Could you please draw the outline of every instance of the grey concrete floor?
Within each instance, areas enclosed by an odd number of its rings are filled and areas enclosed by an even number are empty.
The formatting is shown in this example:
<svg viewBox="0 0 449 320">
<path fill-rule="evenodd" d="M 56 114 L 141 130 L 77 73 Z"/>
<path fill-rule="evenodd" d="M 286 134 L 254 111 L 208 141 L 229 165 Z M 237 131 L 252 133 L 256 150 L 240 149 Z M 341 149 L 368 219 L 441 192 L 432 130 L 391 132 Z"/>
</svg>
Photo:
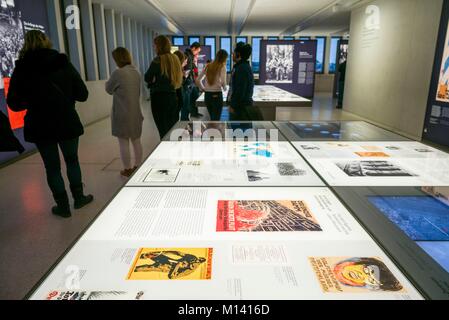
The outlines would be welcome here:
<svg viewBox="0 0 449 320">
<path fill-rule="evenodd" d="M 95 202 L 79 211 L 73 211 L 72 219 L 62 219 L 52 215 L 49 210 L 54 204 L 46 182 L 44 167 L 39 155 L 35 154 L 1 169 L 0 171 L 0 299 L 22 299 L 76 239 L 114 195 L 126 182 L 120 175 L 121 166 L 117 141 L 110 134 L 110 119 L 105 119 L 87 127 L 85 135 L 81 138 L 79 154 L 86 191 L 95 195 Z M 356 116 L 334 109 L 335 102 L 329 94 L 320 94 L 315 97 L 313 108 L 292 109 L 288 108 L 278 108 L 278 120 L 359 120 Z M 143 139 L 145 155 L 149 155 L 160 141 L 147 103 L 144 107 L 145 120 L 144 124 Z M 207 111 L 203 107 L 200 111 L 208 118 Z"/>
</svg>

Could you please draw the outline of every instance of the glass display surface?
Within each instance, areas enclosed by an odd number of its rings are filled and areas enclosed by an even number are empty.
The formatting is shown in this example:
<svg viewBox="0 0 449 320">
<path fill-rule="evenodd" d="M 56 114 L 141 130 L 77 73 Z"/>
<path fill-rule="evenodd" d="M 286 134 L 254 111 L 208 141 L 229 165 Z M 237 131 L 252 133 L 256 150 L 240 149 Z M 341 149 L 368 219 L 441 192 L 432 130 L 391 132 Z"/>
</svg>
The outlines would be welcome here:
<svg viewBox="0 0 449 320">
<path fill-rule="evenodd" d="M 313 171 L 288 142 L 257 142 L 253 141 L 243 142 L 207 142 L 203 141 L 193 142 L 162 142 L 154 152 L 140 168 L 126 186 L 153 186 L 157 185 L 190 186 L 225 186 L 229 185 L 236 186 L 324 186 L 323 182 Z"/>
<path fill-rule="evenodd" d="M 408 237 L 416 242 L 421 248 L 447 271 L 449 272 L 449 192 L 443 197 L 441 195 L 433 196 L 372 196 L 368 197 L 369 201 L 392 222 L 405 233 Z M 446 193 L 449 190 L 445 188 Z M 435 188 L 437 190 L 443 188 Z"/>
<path fill-rule="evenodd" d="M 361 227 L 328 188 L 265 188 L 261 191 L 250 188 L 133 188 L 123 189 L 32 295 L 30 299 L 62 299 L 68 296 L 101 298 L 107 299 L 111 292 L 117 292 L 116 299 L 176 299 L 181 300 L 204 299 L 288 299 L 386 299 L 397 300 L 422 299 L 421 295 Z"/>
<path fill-rule="evenodd" d="M 427 242 L 417 242 L 418 245 L 430 256 L 438 263 L 449 273 L 449 242 L 429 242 L 425 241 Z"/>
<path fill-rule="evenodd" d="M 409 139 L 375 126 L 363 121 L 306 121 L 293 121 L 289 122 L 274 122 L 288 139 L 292 141 L 375 141 L 409 141 Z"/>
</svg>

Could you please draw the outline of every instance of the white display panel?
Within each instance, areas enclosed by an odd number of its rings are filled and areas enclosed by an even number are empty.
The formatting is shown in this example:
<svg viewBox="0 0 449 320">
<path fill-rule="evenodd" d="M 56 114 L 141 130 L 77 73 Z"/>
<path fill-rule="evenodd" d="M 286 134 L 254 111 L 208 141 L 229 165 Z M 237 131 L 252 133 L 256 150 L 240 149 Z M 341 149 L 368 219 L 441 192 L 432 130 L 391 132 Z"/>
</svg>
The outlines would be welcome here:
<svg viewBox="0 0 449 320">
<path fill-rule="evenodd" d="M 121 292 L 124 299 L 131 297 L 143 300 L 209 300 L 222 299 L 269 300 L 330 299 L 334 300 L 347 299 L 390 299 L 394 300 L 423 299 L 420 295 L 382 251 L 371 241 L 348 242 L 344 241 L 324 242 L 319 241 L 261 242 L 248 241 L 244 242 L 188 242 L 160 242 L 151 240 L 137 242 L 91 241 L 81 241 L 62 261 L 33 295 L 31 299 L 46 299 L 66 290 L 77 291 L 98 292 L 97 297 L 101 300 L 101 293 Z"/>
<path fill-rule="evenodd" d="M 417 142 L 360 142 L 356 143 L 350 142 L 335 143 L 295 142 L 294 146 L 304 155 L 311 165 L 329 185 L 336 186 L 449 186 L 449 155 Z"/>
<path fill-rule="evenodd" d="M 256 186 L 325 186 L 322 181 L 288 142 L 223 142 L 162 142 L 145 162 L 128 183 L 127 186 Z"/>
<path fill-rule="evenodd" d="M 103 212 L 96 222 L 83 236 L 83 240 L 143 240 L 147 239 L 160 240 L 299 240 L 367 240 L 371 239 L 328 188 L 150 188 L 134 187 L 123 189 Z"/>
<path fill-rule="evenodd" d="M 421 159 L 426 158 L 449 158 L 449 154 L 425 145 L 421 143 L 412 141 L 390 142 L 330 142 L 293 142 L 295 148 L 308 159 L 312 158 L 316 159 L 325 158 L 351 158 L 355 159 L 372 158 L 417 158 Z"/>
<path fill-rule="evenodd" d="M 297 95 L 293 94 L 289 92 L 270 85 L 255 85 L 254 88 L 253 100 L 256 104 L 263 102 L 300 102 L 302 103 L 306 102 L 310 102 L 310 100 Z M 227 91 L 223 93 L 223 98 L 226 103 L 229 92 Z M 205 98 L 204 94 L 199 97 L 198 102 L 204 103 Z"/>
</svg>

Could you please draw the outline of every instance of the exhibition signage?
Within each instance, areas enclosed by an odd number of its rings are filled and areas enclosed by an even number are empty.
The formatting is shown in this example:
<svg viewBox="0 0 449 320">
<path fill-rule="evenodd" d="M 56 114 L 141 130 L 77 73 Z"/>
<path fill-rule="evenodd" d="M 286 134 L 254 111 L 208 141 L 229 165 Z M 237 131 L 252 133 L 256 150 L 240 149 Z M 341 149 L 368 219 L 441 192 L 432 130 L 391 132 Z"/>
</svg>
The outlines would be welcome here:
<svg viewBox="0 0 449 320">
<path fill-rule="evenodd" d="M 430 91 L 423 136 L 424 138 L 437 143 L 449 146 L 449 1 L 445 0 L 444 4 L 439 33 L 438 42 Z"/>
<path fill-rule="evenodd" d="M 23 133 L 24 119 L 26 112 L 14 112 L 7 107 L 6 102 L 10 79 L 14 70 L 16 60 L 24 42 L 24 37 L 27 31 L 32 30 L 39 30 L 47 34 L 49 30 L 46 2 L 45 0 L 11 0 L 9 1 L 2 1 L 2 6 L 0 6 L 0 71 L 1 75 L 0 80 L 2 83 L 0 87 L 0 111 L 8 116 L 11 127 L 19 140 L 25 146 L 28 151 L 35 147 L 33 145 L 25 143 Z M 0 163 L 11 159 L 16 156 L 16 153 L 0 153 Z"/>
<path fill-rule="evenodd" d="M 260 62 L 261 60 L 260 73 L 260 84 L 272 85 L 300 96 L 310 98 L 314 96 L 315 72 L 317 45 L 316 40 L 298 41 L 293 41 L 289 40 L 285 41 L 263 40 L 261 43 Z"/>
</svg>

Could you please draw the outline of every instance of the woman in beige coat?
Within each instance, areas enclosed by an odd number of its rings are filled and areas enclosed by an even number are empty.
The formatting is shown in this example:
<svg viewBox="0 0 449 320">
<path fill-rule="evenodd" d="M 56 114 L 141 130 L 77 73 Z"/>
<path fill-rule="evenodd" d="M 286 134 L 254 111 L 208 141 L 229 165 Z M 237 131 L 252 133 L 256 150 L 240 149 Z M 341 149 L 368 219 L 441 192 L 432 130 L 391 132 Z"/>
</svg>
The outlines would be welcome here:
<svg viewBox="0 0 449 320">
<path fill-rule="evenodd" d="M 141 141 L 143 117 L 140 104 L 141 78 L 140 74 L 132 64 L 132 60 L 129 51 L 125 48 L 119 47 L 113 51 L 112 55 L 118 67 L 112 74 L 110 78 L 106 83 L 106 91 L 113 96 L 113 103 L 111 119 L 112 121 L 112 135 L 118 138 L 119 142 L 121 157 L 123 163 L 124 169 L 121 173 L 122 176 L 129 177 L 135 171 L 142 161 L 142 146 Z M 131 167 L 130 142 L 132 143 L 135 157 L 135 166 Z"/>
</svg>

